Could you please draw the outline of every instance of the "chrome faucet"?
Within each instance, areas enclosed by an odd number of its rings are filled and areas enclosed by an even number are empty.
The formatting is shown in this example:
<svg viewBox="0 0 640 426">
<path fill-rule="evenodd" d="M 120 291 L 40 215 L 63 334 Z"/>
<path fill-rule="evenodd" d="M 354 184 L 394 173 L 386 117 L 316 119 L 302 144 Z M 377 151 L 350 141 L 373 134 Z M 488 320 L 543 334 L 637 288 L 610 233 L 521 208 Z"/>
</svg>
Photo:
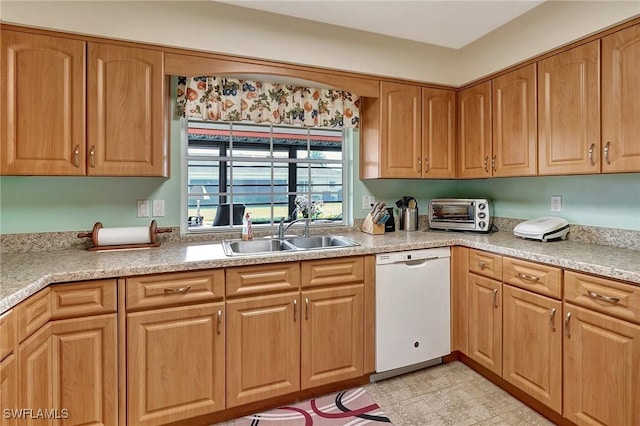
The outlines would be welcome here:
<svg viewBox="0 0 640 426">
<path fill-rule="evenodd" d="M 281 239 L 284 238 L 285 232 L 294 224 L 298 222 L 305 221 L 305 227 L 303 233 L 303 237 L 310 237 L 310 225 L 311 219 L 309 218 L 299 219 L 295 219 L 285 225 L 284 222 L 284 216 L 279 223 L 277 231 L 277 237 Z M 297 210 L 294 210 L 294 213 L 297 213 Z"/>
</svg>

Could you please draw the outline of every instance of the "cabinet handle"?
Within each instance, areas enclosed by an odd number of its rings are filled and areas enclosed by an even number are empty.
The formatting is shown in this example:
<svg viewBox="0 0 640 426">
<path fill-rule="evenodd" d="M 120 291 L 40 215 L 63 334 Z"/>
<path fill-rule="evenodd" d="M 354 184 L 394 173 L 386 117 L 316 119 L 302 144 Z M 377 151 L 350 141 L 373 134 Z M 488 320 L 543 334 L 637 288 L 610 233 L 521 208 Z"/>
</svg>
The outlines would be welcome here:
<svg viewBox="0 0 640 426">
<path fill-rule="evenodd" d="M 498 303 L 497 298 L 498 289 L 494 289 L 493 292 L 493 304 L 496 309 L 498 307 Z"/>
<path fill-rule="evenodd" d="M 90 167 L 95 168 L 95 146 L 91 146 L 90 151 Z"/>
<path fill-rule="evenodd" d="M 492 160 L 492 170 L 494 171 L 498 170 L 496 168 L 496 155 L 493 155 Z"/>
<path fill-rule="evenodd" d="M 482 261 L 480 261 L 479 260 L 478 265 L 480 268 L 480 269 L 484 269 L 486 266 L 486 262 Z"/>
<path fill-rule="evenodd" d="M 604 151 L 604 158 L 607 165 L 608 165 L 612 164 L 610 163 L 609 152 L 611 143 L 608 141 L 605 146 Z"/>
<path fill-rule="evenodd" d="M 178 293 L 185 293 L 189 291 L 191 287 L 191 286 L 188 285 L 183 287 L 172 289 L 165 288 L 164 291 L 165 294 L 169 294 L 169 293 L 173 294 Z"/>
<path fill-rule="evenodd" d="M 430 167 L 428 158 L 426 157 L 425 156 L 424 162 L 425 166 L 425 170 L 423 171 L 428 172 Z"/>
<path fill-rule="evenodd" d="M 307 298 L 305 298 L 305 320 L 308 320 L 309 312 L 309 299 Z"/>
<path fill-rule="evenodd" d="M 418 170 L 416 171 L 420 172 L 422 171 L 421 168 L 422 170 L 421 158 L 419 157 L 417 158 L 418 166 Z"/>
<path fill-rule="evenodd" d="M 553 332 L 556 332 L 555 321 L 556 309 L 554 308 L 553 307 L 550 311 L 550 320 L 551 328 Z"/>
<path fill-rule="evenodd" d="M 611 303 L 619 303 L 620 299 L 616 297 L 601 295 L 595 292 L 588 290 L 587 291 L 587 295 L 592 298 L 602 300 Z"/>
<path fill-rule="evenodd" d="M 565 317 L 565 319 L 564 324 L 566 333 L 568 338 L 571 338 L 571 335 L 569 326 L 569 322 L 571 318 L 571 314 L 572 313 L 568 312 Z"/>
<path fill-rule="evenodd" d="M 590 148 L 589 146 L 588 157 L 589 161 L 592 167 L 593 165 L 594 167 L 595 163 L 593 156 L 594 151 L 595 147 L 595 144 L 591 144 Z"/>
<path fill-rule="evenodd" d="M 221 334 L 221 330 L 222 314 L 221 310 L 218 310 L 217 315 L 217 334 Z"/>
<path fill-rule="evenodd" d="M 80 167 L 79 156 L 79 145 L 76 145 L 74 149 L 74 165 L 77 169 L 78 168 Z"/>
<path fill-rule="evenodd" d="M 488 172 L 489 171 L 488 166 L 488 156 L 486 157 L 485 158 L 483 162 L 483 167 L 486 172 Z"/>
<path fill-rule="evenodd" d="M 297 321 L 297 300 L 295 299 L 293 299 L 293 306 L 294 322 Z"/>
<path fill-rule="evenodd" d="M 522 273 L 518 272 L 517 275 L 519 278 L 535 282 L 539 281 L 540 278 L 535 276 L 529 275 Z"/>
</svg>

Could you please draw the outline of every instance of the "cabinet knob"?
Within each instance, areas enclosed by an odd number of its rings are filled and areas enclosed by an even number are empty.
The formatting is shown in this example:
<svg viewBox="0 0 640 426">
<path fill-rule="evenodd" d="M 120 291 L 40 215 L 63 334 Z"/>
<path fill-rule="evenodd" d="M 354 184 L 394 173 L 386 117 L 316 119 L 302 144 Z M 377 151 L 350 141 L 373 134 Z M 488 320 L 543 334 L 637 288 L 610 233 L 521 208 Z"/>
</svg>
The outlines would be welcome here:
<svg viewBox="0 0 640 426">
<path fill-rule="evenodd" d="M 74 149 L 74 165 L 77 169 L 78 168 L 80 167 L 79 154 L 79 145 L 76 145 Z"/>
</svg>

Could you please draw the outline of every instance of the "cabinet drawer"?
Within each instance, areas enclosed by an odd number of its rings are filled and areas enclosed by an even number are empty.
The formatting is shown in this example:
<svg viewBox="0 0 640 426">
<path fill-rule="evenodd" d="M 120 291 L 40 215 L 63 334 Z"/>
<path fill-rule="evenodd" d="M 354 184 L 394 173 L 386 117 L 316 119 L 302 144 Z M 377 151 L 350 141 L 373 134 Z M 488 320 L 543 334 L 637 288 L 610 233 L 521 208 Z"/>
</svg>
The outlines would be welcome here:
<svg viewBox="0 0 640 426">
<path fill-rule="evenodd" d="M 259 293 L 268 293 L 284 291 L 298 290 L 300 285 L 300 265 L 298 262 L 278 263 L 280 264 L 247 266 L 227 269 L 226 274 L 226 293 L 228 297 L 249 295 Z"/>
<path fill-rule="evenodd" d="M 18 340 L 21 342 L 49 321 L 51 317 L 50 288 L 45 288 L 17 306 Z"/>
<path fill-rule="evenodd" d="M 105 280 L 64 284 L 56 285 L 51 287 L 51 298 L 52 304 L 51 311 L 52 319 L 58 319 L 111 313 L 116 312 L 117 303 L 116 292 L 116 279 Z"/>
<path fill-rule="evenodd" d="M 565 300 L 572 303 L 627 320 L 640 323 L 640 286 L 636 286 L 608 279 L 596 277 L 569 271 L 565 271 Z"/>
<path fill-rule="evenodd" d="M 189 303 L 198 301 L 206 301 L 221 300 L 224 295 L 224 269 L 173 273 L 126 278 L 126 302 L 127 310 Z"/>
<path fill-rule="evenodd" d="M 10 310 L 0 316 L 0 361 L 15 350 L 17 344 L 16 331 L 16 316 L 14 310 Z"/>
<path fill-rule="evenodd" d="M 502 256 L 487 252 L 471 249 L 469 251 L 469 271 L 481 275 L 499 280 L 502 280 Z"/>
<path fill-rule="evenodd" d="M 303 288 L 341 284 L 356 283 L 362 283 L 364 280 L 364 257 L 347 257 L 345 258 L 338 258 L 317 260 L 303 261 L 301 267 L 302 280 L 301 284 Z"/>
<path fill-rule="evenodd" d="M 540 294 L 552 297 L 560 300 L 562 296 L 562 290 L 561 286 L 562 280 L 562 273 L 561 269 L 527 261 L 504 257 L 503 260 L 503 282 Z"/>
</svg>

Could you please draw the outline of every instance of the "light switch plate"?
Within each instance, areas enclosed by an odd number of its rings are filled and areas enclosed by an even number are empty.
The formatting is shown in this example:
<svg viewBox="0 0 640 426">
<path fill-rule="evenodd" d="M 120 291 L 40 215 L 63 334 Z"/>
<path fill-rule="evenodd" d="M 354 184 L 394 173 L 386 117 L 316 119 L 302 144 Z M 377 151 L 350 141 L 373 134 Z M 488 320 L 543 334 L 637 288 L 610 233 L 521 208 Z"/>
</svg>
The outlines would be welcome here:
<svg viewBox="0 0 640 426">
<path fill-rule="evenodd" d="M 373 204 L 375 204 L 375 197 L 371 195 L 365 195 L 364 194 L 362 202 L 363 200 L 362 209 L 365 210 L 370 210 Z"/>
<path fill-rule="evenodd" d="M 149 209 L 150 203 L 149 205 L 149 200 L 137 200 L 137 217 L 141 218 L 145 217 L 149 217 L 150 213 L 149 214 Z"/>
</svg>

